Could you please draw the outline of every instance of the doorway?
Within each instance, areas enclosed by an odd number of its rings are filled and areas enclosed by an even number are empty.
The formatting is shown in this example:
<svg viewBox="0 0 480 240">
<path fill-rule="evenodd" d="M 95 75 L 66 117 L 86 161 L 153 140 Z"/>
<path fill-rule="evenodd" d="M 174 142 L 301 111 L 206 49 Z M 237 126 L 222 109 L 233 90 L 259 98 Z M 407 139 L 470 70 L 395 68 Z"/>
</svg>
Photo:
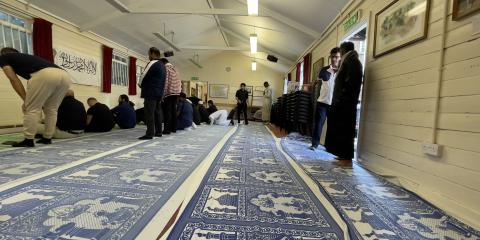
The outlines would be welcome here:
<svg viewBox="0 0 480 240">
<path fill-rule="evenodd" d="M 367 52 L 367 48 L 368 40 L 367 36 L 368 30 L 367 32 L 368 23 L 364 23 L 355 29 L 342 40 L 342 42 L 347 41 L 353 42 L 355 45 L 355 49 L 358 53 L 360 62 L 362 63 L 363 69 L 363 73 L 365 73 L 365 68 Z M 360 119 L 362 107 L 363 92 L 364 86 L 364 79 L 363 79 L 360 92 L 359 99 L 357 106 L 356 123 L 356 132 L 354 144 L 355 148 L 355 155 L 354 159 L 356 160 L 358 155 L 357 153 L 358 149 L 358 144 L 360 128 Z"/>
</svg>

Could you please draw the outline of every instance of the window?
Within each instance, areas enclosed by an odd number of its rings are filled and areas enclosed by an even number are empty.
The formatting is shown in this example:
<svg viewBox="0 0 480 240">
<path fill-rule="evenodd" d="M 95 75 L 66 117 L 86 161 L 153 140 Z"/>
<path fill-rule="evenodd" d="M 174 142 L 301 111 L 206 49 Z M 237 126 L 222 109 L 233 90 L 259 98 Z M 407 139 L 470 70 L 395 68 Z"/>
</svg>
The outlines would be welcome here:
<svg viewBox="0 0 480 240">
<path fill-rule="evenodd" d="M 302 90 L 303 89 L 304 75 L 304 62 L 302 62 L 300 68 L 300 79 L 298 80 L 299 84 L 299 90 Z"/>
<path fill-rule="evenodd" d="M 26 20 L 0 11 L 0 48 L 7 47 L 12 47 L 18 50 L 23 53 L 33 54 L 31 27 L 32 27 Z"/>
<path fill-rule="evenodd" d="M 128 76 L 128 65 L 127 58 L 114 53 L 113 55 L 112 62 L 112 84 L 122 86 L 128 86 L 128 81 L 129 83 Z"/>
<path fill-rule="evenodd" d="M 144 67 L 143 67 L 139 65 L 137 65 L 136 68 L 136 78 L 138 83 L 140 80 L 141 74 L 143 73 Z"/>
<path fill-rule="evenodd" d="M 286 78 L 285 77 L 284 82 L 283 94 L 287 94 L 288 90 L 288 79 Z"/>
</svg>

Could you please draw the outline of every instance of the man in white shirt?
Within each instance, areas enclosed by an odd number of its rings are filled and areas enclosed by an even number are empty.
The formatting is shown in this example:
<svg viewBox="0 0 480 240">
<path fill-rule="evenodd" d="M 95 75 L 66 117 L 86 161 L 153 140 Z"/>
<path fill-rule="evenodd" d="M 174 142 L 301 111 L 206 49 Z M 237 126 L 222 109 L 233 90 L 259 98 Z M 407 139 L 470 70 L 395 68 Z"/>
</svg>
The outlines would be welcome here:
<svg viewBox="0 0 480 240">
<path fill-rule="evenodd" d="M 321 69 L 318 75 L 316 84 L 321 84 L 320 95 L 317 100 L 316 109 L 314 119 L 314 127 L 312 135 L 312 145 L 309 149 L 314 150 L 318 147 L 322 133 L 323 126 L 327 118 L 327 113 L 332 101 L 333 92 L 334 88 L 335 80 L 341 58 L 340 54 L 340 50 L 337 46 L 330 51 L 330 60 L 331 64 Z"/>
</svg>

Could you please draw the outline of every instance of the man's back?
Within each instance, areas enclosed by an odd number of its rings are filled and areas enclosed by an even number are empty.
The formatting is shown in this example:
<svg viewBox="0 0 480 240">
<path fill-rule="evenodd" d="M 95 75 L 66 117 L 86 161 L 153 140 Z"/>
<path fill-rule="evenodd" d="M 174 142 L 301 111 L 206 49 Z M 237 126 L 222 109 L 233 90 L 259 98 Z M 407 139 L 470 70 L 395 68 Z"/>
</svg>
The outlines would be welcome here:
<svg viewBox="0 0 480 240">
<path fill-rule="evenodd" d="M 109 108 L 105 104 L 97 103 L 91 107 L 87 112 L 87 115 L 91 115 L 92 119 L 90 123 L 87 127 L 86 130 L 92 132 L 106 132 L 110 131 L 113 127 L 115 123 L 114 122 L 113 116 Z"/>
<path fill-rule="evenodd" d="M 118 106 L 113 109 L 112 108 L 112 113 L 116 122 L 120 128 L 125 129 L 134 128 L 136 124 L 136 114 L 134 108 L 128 103 L 123 103 Z"/>
<path fill-rule="evenodd" d="M 193 122 L 193 106 L 188 101 L 180 100 L 178 106 L 178 110 L 179 114 L 178 119 L 178 127 L 179 129 L 183 129 L 191 126 Z"/>
<path fill-rule="evenodd" d="M 84 130 L 86 126 L 86 111 L 84 107 L 83 103 L 77 100 L 73 97 L 67 96 L 63 100 L 58 110 L 57 122 L 57 126 L 60 130 L 64 131 L 77 130 Z"/>
</svg>

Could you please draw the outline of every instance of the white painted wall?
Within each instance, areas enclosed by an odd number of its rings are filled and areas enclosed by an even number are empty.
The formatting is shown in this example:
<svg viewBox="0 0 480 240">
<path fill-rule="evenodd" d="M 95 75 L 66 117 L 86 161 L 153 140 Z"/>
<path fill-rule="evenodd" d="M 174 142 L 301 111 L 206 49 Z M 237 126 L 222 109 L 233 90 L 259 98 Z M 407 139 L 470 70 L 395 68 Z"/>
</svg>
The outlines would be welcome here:
<svg viewBox="0 0 480 240">
<path fill-rule="evenodd" d="M 59 46 L 76 51 L 100 60 L 98 68 L 101 76 L 102 62 L 102 45 L 107 45 L 123 53 L 128 56 L 133 56 L 137 58 L 137 64 L 144 66 L 146 65 L 145 53 L 136 53 L 111 41 L 89 32 L 80 32 L 76 26 L 63 20 L 49 14 L 41 10 L 30 7 L 27 9 L 26 5 L 19 1 L 13 0 L 4 0 L 0 6 L 1 11 L 6 11 L 16 15 L 23 16 L 27 18 L 39 17 L 47 20 L 53 23 L 52 32 L 53 47 Z M 22 124 L 21 100 L 14 91 L 8 80 L 0 68 L 0 97 L 1 95 L 0 107 L 2 114 L 0 114 L 0 126 L 13 125 Z M 101 87 L 97 86 L 88 86 L 75 84 L 71 86 L 75 92 L 76 98 L 83 102 L 87 106 L 86 101 L 88 97 L 94 97 L 111 107 L 115 106 L 119 95 L 124 94 L 128 94 L 128 87 L 112 85 L 112 93 L 108 94 L 101 92 Z M 139 97 L 140 91 L 137 86 L 137 96 L 130 96 L 131 100 L 139 107 L 143 106 L 143 102 Z"/>
<path fill-rule="evenodd" d="M 369 41 L 366 69 L 364 107 L 362 112 L 361 137 L 359 156 L 362 164 L 379 174 L 394 178 L 400 184 L 453 215 L 475 227 L 480 228 L 480 50 L 480 34 L 472 35 L 472 18 L 468 17 L 460 21 L 451 21 L 452 0 L 448 0 L 448 17 L 444 18 L 445 0 L 432 0 L 428 35 L 427 39 L 379 58 L 373 58 L 373 39 L 375 14 L 391 2 L 386 0 L 355 0 L 334 23 L 312 51 L 313 63 L 321 57 L 327 59 L 330 49 L 339 43 L 345 36 L 342 23 L 348 14 L 360 9 L 363 13 L 363 20 L 369 21 L 368 37 Z M 421 146 L 423 142 L 431 142 L 434 138 L 444 147 L 443 156 L 439 158 L 429 157 L 423 154 Z M 442 70 L 439 114 L 435 114 L 435 104 L 437 100 L 436 89 L 440 76 Z M 447 21 L 445 32 L 446 42 L 442 53 L 442 39 L 444 32 L 444 21 Z M 444 65 L 440 66 L 440 56 L 446 57 Z M 433 129 L 435 120 L 438 120 L 438 128 Z"/>
</svg>

